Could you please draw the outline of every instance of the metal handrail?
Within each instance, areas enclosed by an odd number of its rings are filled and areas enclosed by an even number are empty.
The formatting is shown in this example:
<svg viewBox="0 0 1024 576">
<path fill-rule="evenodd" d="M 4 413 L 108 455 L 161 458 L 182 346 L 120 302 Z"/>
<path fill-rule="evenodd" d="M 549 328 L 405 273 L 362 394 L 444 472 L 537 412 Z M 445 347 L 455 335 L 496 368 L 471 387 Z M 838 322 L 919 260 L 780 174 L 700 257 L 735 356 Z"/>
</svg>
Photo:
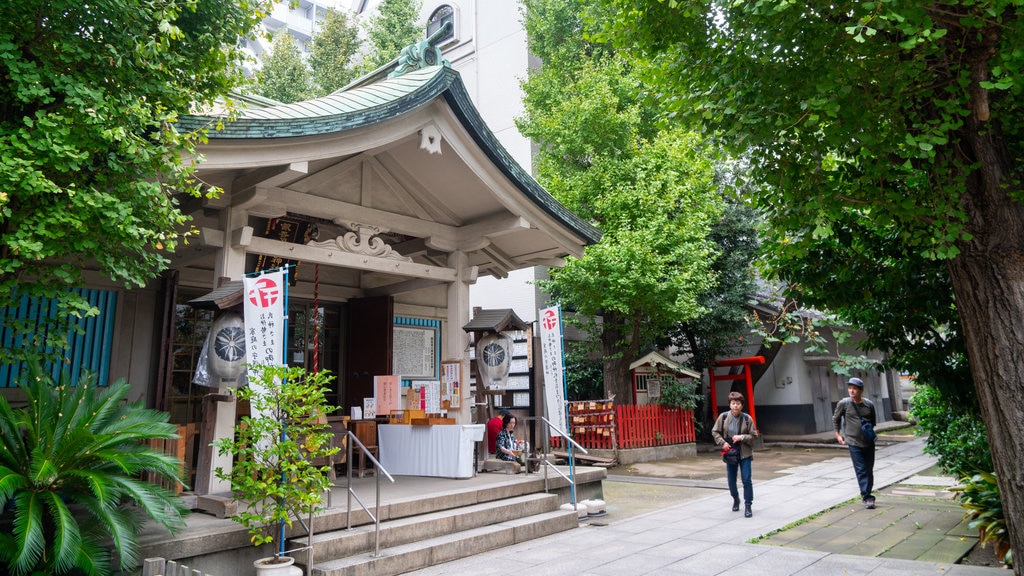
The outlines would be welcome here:
<svg viewBox="0 0 1024 576">
<path fill-rule="evenodd" d="M 545 491 L 548 491 L 547 482 L 548 478 L 547 473 L 549 469 L 554 471 L 569 483 L 570 487 L 570 496 L 574 509 L 577 509 L 575 476 L 573 460 L 571 457 L 571 447 L 570 449 L 569 469 L 570 473 L 568 476 L 548 461 L 546 457 L 534 459 L 526 456 L 524 460 L 527 463 L 532 460 L 537 461 L 544 464 L 544 469 Z M 525 418 L 528 420 L 534 420 L 538 419 L 544 422 L 550 428 L 544 432 L 545 456 L 550 452 L 550 430 L 554 430 L 559 435 L 567 440 L 571 445 L 576 447 L 586 455 L 588 451 L 571 438 L 567 433 L 549 421 L 545 416 Z"/>
<path fill-rule="evenodd" d="M 379 542 L 380 520 L 378 516 L 370 512 L 369 508 L 361 501 L 352 488 L 353 448 L 353 442 L 358 445 L 361 451 L 371 460 L 375 467 L 376 501 L 375 508 L 379 513 L 380 497 L 380 477 L 382 472 L 392 484 L 394 479 L 391 475 L 370 452 L 365 446 L 350 429 L 347 433 L 348 440 L 347 447 L 347 484 L 346 488 L 348 495 L 346 511 L 347 523 L 346 530 L 351 530 L 351 503 L 353 497 L 374 522 L 375 526 L 375 545 L 373 557 L 380 557 Z"/>
</svg>

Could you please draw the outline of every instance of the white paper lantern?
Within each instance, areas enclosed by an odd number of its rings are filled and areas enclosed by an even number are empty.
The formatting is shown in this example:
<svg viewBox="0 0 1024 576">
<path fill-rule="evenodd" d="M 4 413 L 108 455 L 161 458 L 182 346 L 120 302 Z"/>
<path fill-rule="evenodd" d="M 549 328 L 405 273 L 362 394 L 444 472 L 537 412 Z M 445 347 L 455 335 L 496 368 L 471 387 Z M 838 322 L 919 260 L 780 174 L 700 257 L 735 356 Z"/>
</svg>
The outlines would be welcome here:
<svg viewBox="0 0 1024 576">
<path fill-rule="evenodd" d="M 210 335 L 211 340 L 208 355 L 208 367 L 211 378 L 211 385 L 217 387 L 238 385 L 238 381 L 243 372 L 246 359 L 246 353 L 244 323 L 241 315 L 233 312 L 221 314 L 213 324 Z"/>
<path fill-rule="evenodd" d="M 504 389 L 506 385 L 506 380 L 510 370 L 512 351 L 512 340 L 508 337 L 501 334 L 490 333 L 479 339 L 476 346 L 476 362 L 478 371 L 483 384 L 488 389 Z"/>
</svg>

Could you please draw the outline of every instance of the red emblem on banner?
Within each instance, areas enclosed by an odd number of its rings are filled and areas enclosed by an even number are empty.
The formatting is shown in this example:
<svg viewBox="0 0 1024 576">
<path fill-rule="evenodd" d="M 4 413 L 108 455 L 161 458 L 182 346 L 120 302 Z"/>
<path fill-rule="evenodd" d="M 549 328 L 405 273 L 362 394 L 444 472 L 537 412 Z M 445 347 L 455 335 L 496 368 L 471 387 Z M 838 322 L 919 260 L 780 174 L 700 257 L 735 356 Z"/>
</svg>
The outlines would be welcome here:
<svg viewBox="0 0 1024 576">
<path fill-rule="evenodd" d="M 280 294 L 280 290 L 277 283 L 273 280 L 268 278 L 261 278 L 255 282 L 255 287 L 249 291 L 248 297 L 250 302 L 254 305 L 261 308 L 266 308 L 275 304 Z"/>
<path fill-rule="evenodd" d="M 556 313 L 552 310 L 545 310 L 544 313 L 543 322 L 545 329 L 550 330 L 554 330 L 557 326 L 557 318 Z"/>
</svg>

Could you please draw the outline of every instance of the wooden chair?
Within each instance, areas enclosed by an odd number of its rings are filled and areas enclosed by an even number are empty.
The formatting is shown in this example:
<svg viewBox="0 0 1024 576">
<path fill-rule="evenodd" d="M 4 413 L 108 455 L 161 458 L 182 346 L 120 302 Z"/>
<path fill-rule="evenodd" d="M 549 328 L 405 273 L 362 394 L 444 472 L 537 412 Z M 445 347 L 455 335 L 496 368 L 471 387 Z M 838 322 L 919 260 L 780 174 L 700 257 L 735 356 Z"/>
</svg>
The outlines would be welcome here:
<svg viewBox="0 0 1024 576">
<path fill-rule="evenodd" d="M 353 422 L 353 432 L 357 438 L 375 458 L 379 458 L 377 434 L 377 422 L 374 420 L 361 420 Z M 364 477 L 366 470 L 366 453 L 356 447 L 354 449 L 358 450 L 359 462 L 357 472 L 360 478 Z"/>
</svg>

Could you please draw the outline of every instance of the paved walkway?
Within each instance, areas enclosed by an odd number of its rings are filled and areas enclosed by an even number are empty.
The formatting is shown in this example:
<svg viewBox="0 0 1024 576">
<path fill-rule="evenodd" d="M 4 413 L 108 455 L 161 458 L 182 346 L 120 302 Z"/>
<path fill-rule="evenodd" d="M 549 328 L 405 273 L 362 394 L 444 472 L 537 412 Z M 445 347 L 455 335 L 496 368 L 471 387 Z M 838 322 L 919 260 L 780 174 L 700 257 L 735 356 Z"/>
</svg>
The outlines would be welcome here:
<svg viewBox="0 0 1024 576">
<path fill-rule="evenodd" d="M 1005 576 L 1007 571 L 995 568 L 835 554 L 826 552 L 745 543 L 855 498 L 856 484 L 849 458 L 837 458 L 792 469 L 791 475 L 755 483 L 754 517 L 749 519 L 730 511 L 728 496 L 720 493 L 605 525 L 583 524 L 581 528 L 409 573 L 421 576 L 449 574 L 528 576 L 594 576 L 754 574 L 758 576 L 829 576 L 836 575 L 919 576 L 932 575 L 967 576 L 972 575 Z M 935 459 L 922 453 L 923 438 L 879 448 L 874 472 L 878 490 L 901 481 L 934 465 Z M 885 517 L 865 513 L 864 536 L 882 532 L 885 526 L 870 527 L 871 519 Z"/>
</svg>

